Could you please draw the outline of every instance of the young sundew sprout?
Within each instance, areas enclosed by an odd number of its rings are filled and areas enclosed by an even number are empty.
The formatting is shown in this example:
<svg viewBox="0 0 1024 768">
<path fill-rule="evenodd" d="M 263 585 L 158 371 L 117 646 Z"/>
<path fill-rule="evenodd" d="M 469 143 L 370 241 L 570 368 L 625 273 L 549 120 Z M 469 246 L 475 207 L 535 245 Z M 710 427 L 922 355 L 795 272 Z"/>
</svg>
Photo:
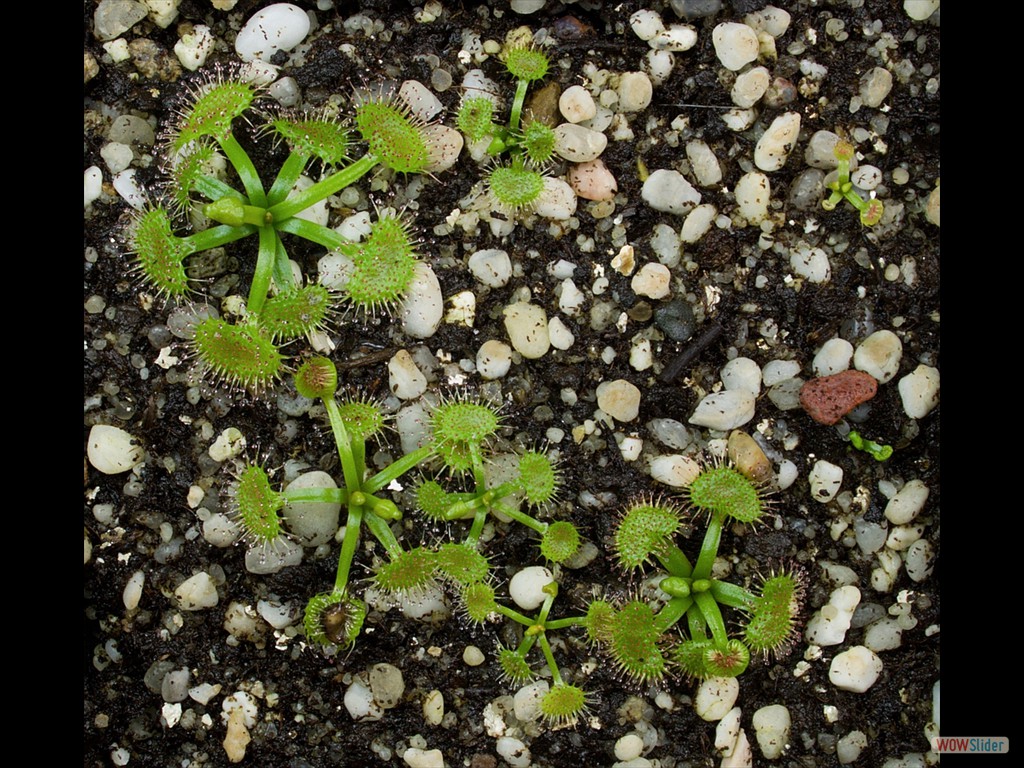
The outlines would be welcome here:
<svg viewBox="0 0 1024 768">
<path fill-rule="evenodd" d="M 164 205 L 155 201 L 133 216 L 127 230 L 127 247 L 135 255 L 135 269 L 149 289 L 173 302 L 187 300 L 192 290 L 185 261 L 192 255 L 254 236 L 256 242 L 244 312 L 236 312 L 237 322 L 211 317 L 198 327 L 192 348 L 202 367 L 216 383 L 261 394 L 274 385 L 287 369 L 282 346 L 302 337 L 317 338 L 328 333 L 340 302 L 345 301 L 372 314 L 393 309 L 412 285 L 418 261 L 410 224 L 397 215 L 380 215 L 365 242 L 354 244 L 335 230 L 298 215 L 344 190 L 380 165 L 402 174 L 427 172 L 431 161 L 431 143 L 428 128 L 404 101 L 381 90 L 355 105 L 351 129 L 346 120 L 324 109 L 308 113 L 266 112 L 258 105 L 263 90 L 241 79 L 238 69 L 221 68 L 185 87 L 172 124 L 162 133 L 164 154 L 160 167 L 167 177 Z M 353 263 L 347 290 L 339 293 L 294 275 L 286 244 L 294 236 L 347 256 Z M 250 120 L 258 124 L 252 139 L 286 144 L 288 155 L 273 178 L 262 178 L 235 131 Z M 196 221 L 212 221 L 210 228 L 179 236 L 175 219 L 188 211 Z M 366 152 L 354 160 L 353 135 L 365 142 Z M 320 179 L 306 186 L 299 183 L 305 172 Z M 198 211 L 192 207 L 199 199 L 208 201 Z"/>
</svg>

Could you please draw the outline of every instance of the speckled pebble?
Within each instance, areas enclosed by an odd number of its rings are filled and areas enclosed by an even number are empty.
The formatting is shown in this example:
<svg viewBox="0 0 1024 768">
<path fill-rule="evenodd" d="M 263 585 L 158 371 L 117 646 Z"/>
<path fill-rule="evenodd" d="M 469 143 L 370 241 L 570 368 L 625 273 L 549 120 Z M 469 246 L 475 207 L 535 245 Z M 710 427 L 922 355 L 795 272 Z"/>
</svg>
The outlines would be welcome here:
<svg viewBox="0 0 1024 768">
<path fill-rule="evenodd" d="M 727 362 L 721 369 L 720 376 L 725 390 L 730 390 L 747 392 L 755 396 L 760 394 L 762 375 L 760 366 L 752 359 L 745 357 L 737 357 Z"/>
<path fill-rule="evenodd" d="M 641 392 L 635 385 L 623 379 L 601 382 L 597 387 L 597 404 L 600 409 L 617 421 L 624 422 L 630 422 L 637 418 L 641 399 Z"/>
<path fill-rule="evenodd" d="M 564 118 L 570 123 L 578 123 L 596 117 L 597 107 L 593 97 L 587 89 L 579 85 L 574 85 L 563 91 L 559 98 L 559 110 Z"/>
<path fill-rule="evenodd" d="M 477 371 L 484 379 L 491 380 L 500 378 L 506 375 L 510 368 L 512 360 L 512 350 L 509 345 L 499 340 L 491 339 L 483 343 L 477 352 L 476 359 Z"/>
<path fill-rule="evenodd" d="M 218 602 L 218 595 L 215 583 L 210 575 L 203 570 L 185 580 L 176 590 L 174 594 L 180 608 L 186 611 L 197 611 L 216 606 Z"/>
<path fill-rule="evenodd" d="M 642 186 L 641 197 L 652 208 L 658 211 L 680 215 L 686 214 L 701 202 L 701 195 L 682 174 L 675 170 L 659 169 L 652 172 Z"/>
<path fill-rule="evenodd" d="M 871 375 L 881 384 L 885 384 L 893 378 L 898 371 L 902 356 L 902 343 L 896 334 L 888 330 L 880 330 L 873 333 L 865 339 L 856 347 L 853 359 L 854 367 Z"/>
<path fill-rule="evenodd" d="M 548 352 L 551 343 L 548 328 L 547 314 L 543 307 L 525 302 L 518 302 L 506 307 L 503 312 L 504 324 L 513 348 L 527 359 L 538 359 Z"/>
<path fill-rule="evenodd" d="M 631 279 L 631 289 L 638 295 L 654 299 L 661 299 L 666 297 L 670 294 L 671 280 L 671 272 L 665 265 L 658 263 L 646 263 Z"/>
<path fill-rule="evenodd" d="M 725 22 L 717 25 L 712 32 L 712 40 L 716 55 L 723 66 L 732 71 L 739 71 L 745 65 L 755 60 L 758 56 L 759 44 L 756 32 L 750 27 L 745 24 L 733 22 Z"/>
<path fill-rule="evenodd" d="M 940 384 L 940 375 L 937 368 L 921 364 L 909 374 L 900 379 L 897 385 L 904 411 L 910 418 L 921 419 L 928 415 L 939 403 Z"/>
<path fill-rule="evenodd" d="M 260 10 L 248 19 L 238 34 L 235 41 L 235 50 L 241 60 L 246 62 L 257 60 L 268 62 L 278 50 L 290 51 L 303 41 L 310 31 L 310 21 L 305 11 L 297 6 L 287 3 L 275 3 Z"/>
<path fill-rule="evenodd" d="M 115 426 L 96 424 L 90 430 L 87 446 L 87 454 L 90 465 L 102 473 L 110 475 L 129 471 L 143 460 L 145 453 L 137 439 L 127 432 Z"/>
<path fill-rule="evenodd" d="M 591 161 L 572 165 L 567 173 L 567 181 L 579 198 L 595 201 L 601 201 L 613 199 L 618 190 L 617 180 L 601 159 L 597 158 Z"/>
<path fill-rule="evenodd" d="M 736 184 L 735 191 L 735 197 L 740 215 L 745 219 L 748 226 L 758 225 L 767 218 L 769 205 L 771 197 L 771 186 L 770 181 L 766 175 L 757 171 L 751 171 L 740 177 Z"/>
<path fill-rule="evenodd" d="M 836 337 L 825 342 L 816 354 L 812 361 L 812 368 L 816 376 L 828 376 L 848 369 L 852 360 L 854 351 L 853 346 L 849 341 Z"/>
<path fill-rule="evenodd" d="M 714 152 L 704 140 L 694 139 L 686 143 L 686 156 L 690 163 L 691 169 L 699 184 L 706 187 L 718 184 L 723 179 L 723 173 L 718 159 Z"/>
<path fill-rule="evenodd" d="M 756 397 L 748 392 L 735 390 L 708 394 L 701 400 L 690 419 L 689 423 L 715 430 L 727 432 L 749 422 L 755 415 Z"/>
<path fill-rule="evenodd" d="M 567 122 L 555 127 L 555 153 L 567 160 L 577 163 L 589 162 L 597 159 L 606 148 L 608 140 L 605 134 L 588 128 L 584 126 Z"/>
<path fill-rule="evenodd" d="M 874 652 L 862 645 L 857 645 L 833 658 L 829 670 L 829 681 L 839 689 L 856 693 L 863 693 L 873 686 L 882 672 L 883 662 Z"/>
<path fill-rule="evenodd" d="M 653 94 L 653 86 L 648 75 L 643 72 L 627 72 L 621 75 L 617 91 L 619 98 L 618 107 L 621 112 L 634 112 L 642 110 L 650 105 Z"/>
<path fill-rule="evenodd" d="M 779 170 L 785 165 L 789 155 L 795 147 L 800 130 L 801 120 L 800 114 L 796 112 L 787 112 L 775 118 L 758 141 L 755 147 L 754 156 L 755 165 L 763 171 L 770 172 Z"/>
<path fill-rule="evenodd" d="M 811 497 L 821 503 L 826 503 L 835 498 L 841 486 L 843 478 L 843 471 L 841 467 L 824 460 L 817 460 L 813 466 L 809 474 Z"/>
</svg>

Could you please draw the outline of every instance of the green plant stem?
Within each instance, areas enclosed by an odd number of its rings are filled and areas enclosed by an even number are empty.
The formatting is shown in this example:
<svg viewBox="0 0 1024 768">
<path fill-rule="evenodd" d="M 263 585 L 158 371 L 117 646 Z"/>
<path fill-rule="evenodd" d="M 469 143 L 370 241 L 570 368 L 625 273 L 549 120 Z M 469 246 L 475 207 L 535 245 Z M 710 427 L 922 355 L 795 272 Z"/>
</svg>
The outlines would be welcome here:
<svg viewBox="0 0 1024 768">
<path fill-rule="evenodd" d="M 190 188 L 208 199 L 214 201 L 227 197 L 234 198 L 244 202 L 246 199 L 244 195 L 220 180 L 204 174 L 197 177 Z"/>
<path fill-rule="evenodd" d="M 345 484 L 350 495 L 356 492 L 362 492 L 361 477 L 357 471 L 352 451 L 350 438 L 341 415 L 340 410 L 334 398 L 330 397 L 323 400 L 332 429 L 342 465 Z"/>
<path fill-rule="evenodd" d="M 287 503 L 334 503 L 347 504 L 348 495 L 345 488 L 302 488 L 300 489 L 287 489 L 281 492 Z"/>
<path fill-rule="evenodd" d="M 306 154 L 302 154 L 292 151 L 281 167 L 267 196 L 267 205 L 272 206 L 284 201 L 301 175 L 310 157 Z"/>
<path fill-rule="evenodd" d="M 653 626 L 657 630 L 659 634 L 662 634 L 677 623 L 691 608 L 695 602 L 692 596 L 686 597 L 674 597 L 667 602 L 654 618 Z"/>
<path fill-rule="evenodd" d="M 385 549 L 392 560 L 396 558 L 404 552 L 397 539 L 385 520 L 373 514 L 364 516 L 364 521 L 369 530 Z"/>
<path fill-rule="evenodd" d="M 296 289 L 295 280 L 288 254 L 278 234 L 275 231 L 276 246 L 273 271 L 273 281 L 279 293 L 285 293 L 290 292 Z"/>
<path fill-rule="evenodd" d="M 707 640 L 707 624 L 700 607 L 696 602 L 685 612 L 690 638 L 693 640 Z"/>
<path fill-rule="evenodd" d="M 723 513 L 715 511 L 711 515 L 698 558 L 692 573 L 693 580 L 706 579 L 710 577 L 713 564 L 718 552 L 725 517 Z"/>
<path fill-rule="evenodd" d="M 359 505 L 349 505 L 345 535 L 342 543 L 335 583 L 335 591 L 344 593 L 347 585 L 350 569 L 358 543 L 361 524 L 363 516 L 363 508 Z"/>
<path fill-rule="evenodd" d="M 383 469 L 363 483 L 363 489 L 368 493 L 374 493 L 384 488 L 407 472 L 411 470 L 433 455 L 433 447 L 428 445 L 417 449 L 402 457 Z"/>
<path fill-rule="evenodd" d="M 513 508 L 501 501 L 497 500 L 491 503 L 491 507 L 521 524 L 530 528 L 538 533 L 542 534 L 547 530 L 548 524 L 538 521 L 532 517 Z"/>
<path fill-rule="evenodd" d="M 543 653 L 548 666 L 551 672 L 554 685 L 560 685 L 564 684 L 563 679 L 561 675 L 545 633 L 538 633 L 538 643 Z"/>
<path fill-rule="evenodd" d="M 712 579 L 709 591 L 717 603 L 734 608 L 746 610 L 752 609 L 757 600 L 757 596 L 742 587 L 726 582 Z"/>
<path fill-rule="evenodd" d="M 287 219 L 349 186 L 358 180 L 378 164 L 378 158 L 371 153 L 367 153 L 357 161 L 314 184 L 305 190 L 289 197 L 281 202 L 271 206 L 269 210 L 276 221 Z"/>
<path fill-rule="evenodd" d="M 256 266 L 249 292 L 247 304 L 247 309 L 249 313 L 258 315 L 262 309 L 269 292 L 272 275 L 274 274 L 279 240 L 276 232 L 271 227 L 262 227 L 258 228 L 259 236 L 259 246 Z"/>
<path fill-rule="evenodd" d="M 679 547 L 674 544 L 669 544 L 663 552 L 655 553 L 656 557 L 664 569 L 674 576 L 685 578 L 690 577 L 693 572 L 693 567 L 689 560 Z"/>
<path fill-rule="evenodd" d="M 233 226 L 227 225 L 220 225 L 179 238 L 183 241 L 187 242 L 194 252 L 199 252 L 224 245 L 241 239 L 257 231 L 257 227 L 250 225 Z"/>
<path fill-rule="evenodd" d="M 720 609 L 710 592 L 696 592 L 693 596 L 695 602 L 700 609 L 706 624 L 710 630 L 716 644 L 721 648 L 725 648 L 728 641 L 728 637 Z"/>
<path fill-rule="evenodd" d="M 523 625 L 528 627 L 535 624 L 535 620 L 524 615 L 515 610 L 508 607 L 500 603 L 496 603 L 497 612 Z"/>
<path fill-rule="evenodd" d="M 522 112 L 529 83 L 529 81 L 523 80 L 518 80 L 517 87 L 511 110 L 509 122 L 509 128 L 511 133 L 518 131 Z"/>
<path fill-rule="evenodd" d="M 557 630 L 575 626 L 584 626 L 586 622 L 586 617 L 571 617 L 547 621 L 545 624 L 546 630 Z"/>
<path fill-rule="evenodd" d="M 482 508 L 474 513 L 474 519 L 466 538 L 465 543 L 476 548 L 477 543 L 482 532 L 488 516 L 486 508 Z"/>
<path fill-rule="evenodd" d="M 250 158 L 233 135 L 230 134 L 219 143 L 229 161 L 237 172 L 251 204 L 265 208 L 267 204 L 267 198 L 257 171 Z"/>
<path fill-rule="evenodd" d="M 292 217 L 276 223 L 274 227 L 280 231 L 295 235 L 334 251 L 338 251 L 350 256 L 356 252 L 357 246 L 344 238 L 336 232 L 322 225 L 297 217 Z"/>
</svg>

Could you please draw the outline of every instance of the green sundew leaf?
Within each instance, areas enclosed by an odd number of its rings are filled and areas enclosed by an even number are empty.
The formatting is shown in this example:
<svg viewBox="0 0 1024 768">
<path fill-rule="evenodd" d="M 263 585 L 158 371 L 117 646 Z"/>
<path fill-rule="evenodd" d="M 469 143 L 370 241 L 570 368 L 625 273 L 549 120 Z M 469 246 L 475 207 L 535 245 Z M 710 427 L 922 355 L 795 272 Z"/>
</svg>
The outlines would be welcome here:
<svg viewBox="0 0 1024 768">
<path fill-rule="evenodd" d="M 370 100 L 356 107 L 355 122 L 357 129 L 369 146 L 369 150 L 382 164 L 400 173 L 421 173 L 429 166 L 429 150 L 424 136 L 423 125 L 410 114 L 408 108 L 402 106 L 396 101 L 376 101 Z"/>
<path fill-rule="evenodd" d="M 354 305 L 369 311 L 374 311 L 379 307 L 392 307 L 403 297 L 412 284 L 419 259 L 415 251 L 414 244 L 405 222 L 399 216 L 382 216 L 372 225 L 370 234 L 363 243 L 354 246 L 353 268 L 344 290 Z"/>
<path fill-rule="evenodd" d="M 483 581 L 488 577 L 490 570 L 488 559 L 473 547 L 467 544 L 445 543 L 439 547 L 436 558 L 437 570 L 445 580 L 464 586 Z"/>
<path fill-rule="evenodd" d="M 525 498 L 531 504 L 537 505 L 548 503 L 556 496 L 560 480 L 559 473 L 547 455 L 538 451 L 528 451 L 520 456 L 518 467 L 520 477 L 519 482 Z"/>
<path fill-rule="evenodd" d="M 435 520 L 446 520 L 446 513 L 458 499 L 454 494 L 448 494 L 440 484 L 433 480 L 427 480 L 420 483 L 416 491 L 417 505 L 427 516 Z"/>
<path fill-rule="evenodd" d="M 604 600 L 596 600 L 589 604 L 583 624 L 587 632 L 588 640 L 592 643 L 609 643 L 612 639 L 613 622 L 615 614 L 615 610 L 611 603 Z"/>
<path fill-rule="evenodd" d="M 168 192 L 176 210 L 181 211 L 187 210 L 191 206 L 193 189 L 198 180 L 205 175 L 215 175 L 214 164 L 219 156 L 215 148 L 210 143 L 200 142 L 185 147 L 173 158 L 173 167 L 169 172 L 170 180 Z"/>
<path fill-rule="evenodd" d="M 379 568 L 376 573 L 374 579 L 377 585 L 386 592 L 408 594 L 418 592 L 433 584 L 436 566 L 436 553 L 424 547 L 418 547 L 408 551 L 405 551 Z"/>
<path fill-rule="evenodd" d="M 130 228 L 129 245 L 136 255 L 138 270 L 146 282 L 163 297 L 180 298 L 189 293 L 189 286 L 183 262 L 185 258 L 193 253 L 194 249 L 188 241 L 177 237 L 172 230 L 170 213 L 162 207 L 149 207 L 136 216 Z"/>
<path fill-rule="evenodd" d="M 630 601 L 610 619 L 611 638 L 608 644 L 608 649 L 613 659 L 623 673 L 638 682 L 645 683 L 658 680 L 665 674 L 667 666 L 665 658 L 658 644 L 660 636 L 654 625 L 654 611 L 647 605 L 639 601 Z"/>
<path fill-rule="evenodd" d="M 498 659 L 501 670 L 501 677 L 506 680 L 514 684 L 525 682 L 533 679 L 534 674 L 525 660 L 517 651 L 502 647 L 498 651 Z"/>
<path fill-rule="evenodd" d="M 704 651 L 704 661 L 708 676 L 717 677 L 735 677 L 745 671 L 749 663 L 750 657 L 750 650 L 738 639 L 729 639 L 724 649 L 720 649 L 713 644 Z"/>
<path fill-rule="evenodd" d="M 720 465 L 703 471 L 686 490 L 691 504 L 699 509 L 723 513 L 742 523 L 750 523 L 758 519 L 763 511 L 761 499 L 755 485 L 739 471 L 727 465 Z"/>
<path fill-rule="evenodd" d="M 713 647 L 712 640 L 706 639 L 702 640 L 685 640 L 679 643 L 671 652 L 672 659 L 683 671 L 689 677 L 695 679 L 705 679 L 712 676 L 707 666 L 706 653 Z"/>
<path fill-rule="evenodd" d="M 485 96 L 471 96 L 463 100 L 456 117 L 456 124 L 459 130 L 471 141 L 479 141 L 490 135 L 493 131 L 494 127 L 492 122 L 494 106 L 493 100 Z"/>
<path fill-rule="evenodd" d="M 302 155 L 317 158 L 327 165 L 338 165 L 348 161 L 349 132 L 337 122 L 329 119 L 313 119 L 291 120 L 284 118 L 278 118 L 271 123 L 272 129 L 285 139 L 292 151 Z"/>
<path fill-rule="evenodd" d="M 548 73 L 550 64 L 547 54 L 536 48 L 523 46 L 512 48 L 506 52 L 505 64 L 507 69 L 515 78 L 531 82 L 541 79 Z"/>
<path fill-rule="evenodd" d="M 284 368 L 283 357 L 273 342 L 256 325 L 231 325 L 220 319 L 208 317 L 197 325 L 193 344 L 199 358 L 216 380 L 257 392 L 274 383 L 280 376 Z"/>
<path fill-rule="evenodd" d="M 649 562 L 652 555 L 662 551 L 671 543 L 672 538 L 679 529 L 681 522 L 681 512 L 673 506 L 666 504 L 640 503 L 628 508 L 623 514 L 615 533 L 615 550 L 620 565 L 626 569 L 636 569 Z"/>
<path fill-rule="evenodd" d="M 320 356 L 316 356 L 306 360 L 295 373 L 295 385 L 297 390 L 302 396 L 314 399 L 325 399 L 333 396 L 336 390 L 338 379 L 336 367 L 330 359 Z"/>
<path fill-rule="evenodd" d="M 579 550 L 580 538 L 578 531 L 574 525 L 566 521 L 557 521 L 549 525 L 542 536 L 540 547 L 541 553 L 545 558 L 553 562 L 561 563 L 573 556 Z"/>
<path fill-rule="evenodd" d="M 563 726 L 575 723 L 578 718 L 586 709 L 586 697 L 584 691 L 576 686 L 564 684 L 556 684 L 540 699 L 540 709 L 546 720 L 554 726 Z"/>
<path fill-rule="evenodd" d="M 751 650 L 766 655 L 773 653 L 782 655 L 795 639 L 796 623 L 795 619 L 800 607 L 802 591 L 800 582 L 793 574 L 781 573 L 766 580 L 744 630 L 744 637 Z"/>
<path fill-rule="evenodd" d="M 234 491 L 233 498 L 237 521 L 242 528 L 245 540 L 251 543 L 272 543 L 282 534 L 281 520 L 278 514 L 285 504 L 284 496 L 271 488 L 268 476 L 264 469 L 258 465 L 250 464 L 240 474 Z"/>
<path fill-rule="evenodd" d="M 536 164 L 545 164 L 553 157 L 556 140 L 556 136 L 553 129 L 540 121 L 534 120 L 526 124 L 519 142 L 530 161 Z"/>
<path fill-rule="evenodd" d="M 339 402 L 338 407 L 339 414 L 351 436 L 356 439 L 366 441 L 382 433 L 386 422 L 386 418 L 380 404 L 368 398 L 364 399 L 352 399 Z"/>
<path fill-rule="evenodd" d="M 544 188 L 544 177 L 541 172 L 527 167 L 521 157 L 516 157 L 507 165 L 497 165 L 492 168 L 487 177 L 488 187 L 498 206 L 512 213 L 530 210 L 535 207 Z"/>
<path fill-rule="evenodd" d="M 467 617 L 474 623 L 482 623 L 486 621 L 489 615 L 497 611 L 494 591 L 491 586 L 483 582 L 477 582 L 468 585 L 462 592 L 462 598 Z"/>
<path fill-rule="evenodd" d="M 267 334 L 274 340 L 298 338 L 325 328 L 331 308 L 331 298 L 329 290 L 320 284 L 310 284 L 267 299 L 259 315 L 259 323 Z"/>
<path fill-rule="evenodd" d="M 304 631 L 308 641 L 325 646 L 335 645 L 342 648 L 352 646 L 358 636 L 366 616 L 367 609 L 363 601 L 350 597 L 343 591 L 317 594 L 307 602 L 304 617 Z"/>
<path fill-rule="evenodd" d="M 176 150 L 180 149 L 190 142 L 207 136 L 221 142 L 230 135 L 233 121 L 251 107 L 256 97 L 256 89 L 250 84 L 232 79 L 225 79 L 196 87 L 189 95 L 189 103 L 180 110 L 177 128 L 174 134 L 172 147 Z"/>
<path fill-rule="evenodd" d="M 443 403 L 435 408 L 431 420 L 435 443 L 438 454 L 448 467 L 456 471 L 465 471 L 472 468 L 472 446 L 479 448 L 483 443 L 497 431 L 500 422 L 496 411 L 488 406 L 466 401 L 454 400 Z"/>
</svg>

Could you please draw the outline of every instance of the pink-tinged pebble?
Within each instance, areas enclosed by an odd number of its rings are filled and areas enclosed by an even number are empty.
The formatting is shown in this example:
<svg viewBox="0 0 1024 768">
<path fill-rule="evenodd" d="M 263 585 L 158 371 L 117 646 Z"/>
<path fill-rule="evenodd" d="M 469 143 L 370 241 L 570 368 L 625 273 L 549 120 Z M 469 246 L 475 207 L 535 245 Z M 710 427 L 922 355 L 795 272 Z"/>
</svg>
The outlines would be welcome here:
<svg viewBox="0 0 1024 768">
<path fill-rule="evenodd" d="M 812 379 L 806 382 L 801 389 L 799 397 L 802 407 L 815 421 L 827 425 L 834 425 L 844 416 L 859 405 L 873 398 L 877 391 L 877 381 L 869 374 L 855 370 L 848 370 L 833 375 Z"/>
<path fill-rule="evenodd" d="M 617 183 L 615 178 L 600 158 L 590 161 L 573 165 L 568 172 L 567 179 L 570 185 L 579 197 L 595 201 L 611 200 L 617 192 Z"/>
</svg>

